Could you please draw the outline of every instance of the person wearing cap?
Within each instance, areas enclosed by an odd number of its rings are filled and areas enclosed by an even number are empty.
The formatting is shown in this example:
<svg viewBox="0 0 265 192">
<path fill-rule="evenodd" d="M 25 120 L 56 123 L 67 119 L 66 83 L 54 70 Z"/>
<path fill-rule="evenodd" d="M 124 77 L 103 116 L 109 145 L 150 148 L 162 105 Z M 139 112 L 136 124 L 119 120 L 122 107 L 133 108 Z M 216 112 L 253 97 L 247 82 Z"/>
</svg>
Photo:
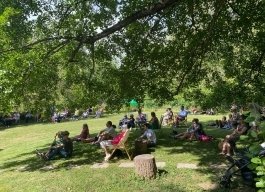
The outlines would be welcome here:
<svg viewBox="0 0 265 192">
<path fill-rule="evenodd" d="M 51 160 L 58 156 L 66 158 L 71 156 L 73 151 L 73 145 L 72 141 L 69 137 L 69 132 L 67 131 L 60 131 L 62 132 L 58 132 L 58 134 L 55 134 L 58 136 L 59 140 L 57 140 L 55 144 L 50 147 L 49 151 L 45 153 L 40 153 L 37 149 L 36 151 L 38 156 L 45 160 Z"/>
<path fill-rule="evenodd" d="M 150 128 L 150 124 L 148 123 L 144 123 L 143 128 L 144 132 L 139 138 L 139 140 L 142 140 L 143 142 L 147 142 L 147 146 L 149 147 L 153 147 L 156 146 L 156 136 L 155 132 L 151 129 L 148 128 Z"/>
</svg>

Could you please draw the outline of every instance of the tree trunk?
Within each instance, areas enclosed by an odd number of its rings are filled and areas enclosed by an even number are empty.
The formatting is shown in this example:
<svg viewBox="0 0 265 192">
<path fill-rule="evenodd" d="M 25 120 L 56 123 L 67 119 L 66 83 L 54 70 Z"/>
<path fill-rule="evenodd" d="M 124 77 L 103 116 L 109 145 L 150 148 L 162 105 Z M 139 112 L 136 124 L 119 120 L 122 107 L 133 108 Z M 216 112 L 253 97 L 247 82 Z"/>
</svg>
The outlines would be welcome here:
<svg viewBox="0 0 265 192">
<path fill-rule="evenodd" d="M 144 155 L 139 155 L 134 158 L 134 162 L 136 170 L 136 173 L 140 176 L 147 179 L 152 179 L 156 178 L 156 175 L 157 169 L 154 156 L 153 156 L 149 154 L 142 154 Z"/>
</svg>

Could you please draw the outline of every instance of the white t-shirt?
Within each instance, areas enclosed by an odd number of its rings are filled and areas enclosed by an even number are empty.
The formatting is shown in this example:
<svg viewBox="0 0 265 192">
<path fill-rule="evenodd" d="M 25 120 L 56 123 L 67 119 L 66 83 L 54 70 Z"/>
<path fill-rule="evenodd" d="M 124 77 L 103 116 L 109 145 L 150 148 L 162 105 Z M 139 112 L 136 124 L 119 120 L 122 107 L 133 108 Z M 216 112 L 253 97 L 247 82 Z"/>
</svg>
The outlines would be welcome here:
<svg viewBox="0 0 265 192">
<path fill-rule="evenodd" d="M 141 137 L 145 137 L 150 141 L 154 143 L 156 143 L 156 136 L 153 130 L 149 129 L 147 129 Z"/>
</svg>

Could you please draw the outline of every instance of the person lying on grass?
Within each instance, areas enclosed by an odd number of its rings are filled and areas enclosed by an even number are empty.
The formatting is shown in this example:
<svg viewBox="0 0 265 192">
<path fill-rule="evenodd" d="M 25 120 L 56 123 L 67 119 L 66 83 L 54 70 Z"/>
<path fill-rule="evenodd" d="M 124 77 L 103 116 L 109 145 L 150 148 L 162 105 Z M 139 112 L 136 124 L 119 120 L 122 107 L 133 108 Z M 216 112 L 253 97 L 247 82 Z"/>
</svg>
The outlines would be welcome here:
<svg viewBox="0 0 265 192">
<path fill-rule="evenodd" d="M 138 138 L 138 140 L 142 140 L 142 142 L 146 142 L 147 143 L 147 147 L 155 147 L 156 145 L 156 136 L 155 132 L 151 129 L 150 128 L 150 124 L 148 123 L 144 123 L 143 128 L 144 133 Z"/>
<path fill-rule="evenodd" d="M 119 134 L 115 136 L 112 140 L 104 140 L 100 142 L 100 145 L 103 150 L 104 150 L 105 154 L 105 156 L 104 161 L 108 161 L 111 156 L 111 152 L 109 150 L 113 148 L 113 146 L 118 144 L 120 142 L 124 135 L 127 130 L 127 128 L 125 128 L 121 130 Z"/>
<path fill-rule="evenodd" d="M 202 124 L 200 122 L 199 124 L 199 119 L 195 118 L 192 121 L 192 126 L 189 128 L 188 128 L 186 132 L 180 133 L 174 136 L 172 136 L 176 139 L 186 139 L 191 140 L 198 139 L 202 134 L 203 136 L 204 132 L 202 128 Z"/>
<path fill-rule="evenodd" d="M 55 139 L 50 148 L 46 153 L 42 153 L 37 150 L 36 151 L 38 156 L 45 160 L 49 160 L 53 159 L 57 156 L 64 157 L 64 158 L 71 157 L 73 150 L 73 145 L 72 141 L 69 137 L 69 132 L 67 131 L 61 131 L 63 132 L 59 132 L 55 135 Z"/>
</svg>

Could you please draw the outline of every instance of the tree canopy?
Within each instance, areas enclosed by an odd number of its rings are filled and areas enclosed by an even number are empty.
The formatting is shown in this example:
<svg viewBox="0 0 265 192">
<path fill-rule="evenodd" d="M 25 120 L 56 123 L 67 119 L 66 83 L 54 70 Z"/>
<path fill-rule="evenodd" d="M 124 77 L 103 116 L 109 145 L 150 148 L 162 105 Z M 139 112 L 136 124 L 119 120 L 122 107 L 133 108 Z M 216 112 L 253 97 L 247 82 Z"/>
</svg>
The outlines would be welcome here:
<svg viewBox="0 0 265 192">
<path fill-rule="evenodd" d="M 7 111 L 18 105 L 22 105 L 26 108 L 36 110 L 48 108 L 56 102 L 59 105 L 71 107 L 83 107 L 96 104 L 103 101 L 113 108 L 119 108 L 125 100 L 135 98 L 141 102 L 146 94 L 160 103 L 174 99 L 176 95 L 181 94 L 188 100 L 192 100 L 200 105 L 207 106 L 225 105 L 235 100 L 240 103 L 251 101 L 264 101 L 265 83 L 264 77 L 265 37 L 265 2 L 261 0 L 232 0 L 228 1 L 222 0 L 197 1 L 191 0 L 93 0 L 2 0 L 0 4 L 0 67 L 1 111 Z"/>
</svg>

